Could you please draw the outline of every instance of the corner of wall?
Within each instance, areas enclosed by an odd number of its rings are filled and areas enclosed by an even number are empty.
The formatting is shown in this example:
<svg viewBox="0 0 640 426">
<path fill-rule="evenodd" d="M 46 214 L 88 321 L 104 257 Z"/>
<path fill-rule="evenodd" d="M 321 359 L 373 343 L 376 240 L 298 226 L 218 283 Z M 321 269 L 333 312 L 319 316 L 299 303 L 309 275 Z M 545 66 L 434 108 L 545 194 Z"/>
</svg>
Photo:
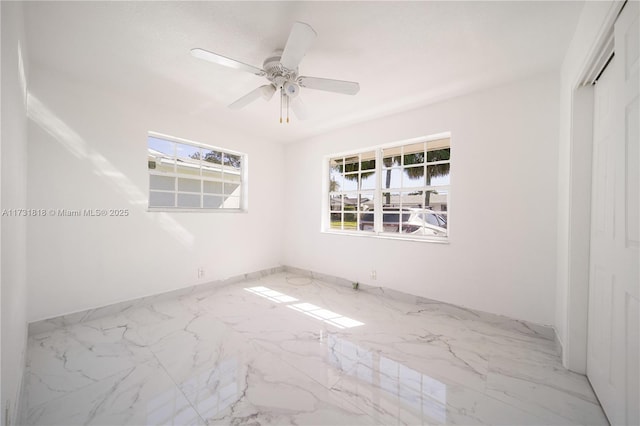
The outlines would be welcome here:
<svg viewBox="0 0 640 426">
<path fill-rule="evenodd" d="M 2 153 L 0 164 L 0 204 L 3 209 L 17 209 L 26 208 L 26 181 L 27 117 L 26 111 L 27 71 L 27 59 L 25 41 L 23 7 L 21 2 L 0 2 L 1 37 L 0 39 L 2 56 L 1 73 L 2 106 L 1 111 L 2 131 L 0 139 L 0 149 Z M 0 230 L 0 315 L 1 319 L 0 336 L 0 373 L 1 377 L 0 400 L 2 411 L 0 416 L 2 425 L 15 425 L 20 419 L 22 385 L 26 363 L 27 332 L 26 311 L 26 288 L 27 284 L 26 255 L 26 222 L 24 217 L 9 216 L 2 216 Z"/>
</svg>

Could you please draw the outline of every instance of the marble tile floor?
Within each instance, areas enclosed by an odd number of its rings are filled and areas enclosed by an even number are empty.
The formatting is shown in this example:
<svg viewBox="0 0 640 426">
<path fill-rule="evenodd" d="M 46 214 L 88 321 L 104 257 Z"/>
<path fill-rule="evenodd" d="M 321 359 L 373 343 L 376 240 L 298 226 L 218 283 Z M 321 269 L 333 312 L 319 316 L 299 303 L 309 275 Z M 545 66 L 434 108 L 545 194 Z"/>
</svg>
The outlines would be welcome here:
<svg viewBox="0 0 640 426">
<path fill-rule="evenodd" d="M 503 318 L 490 320 L 473 311 L 433 302 L 408 303 L 382 296 L 369 289 L 357 290 L 286 272 L 255 279 L 123 311 L 114 315 L 37 334 L 29 337 L 22 419 L 28 425 L 230 425 L 242 424 L 351 425 L 607 425 L 607 421 L 585 377 L 563 369 L 553 341 L 516 321 Z"/>
</svg>

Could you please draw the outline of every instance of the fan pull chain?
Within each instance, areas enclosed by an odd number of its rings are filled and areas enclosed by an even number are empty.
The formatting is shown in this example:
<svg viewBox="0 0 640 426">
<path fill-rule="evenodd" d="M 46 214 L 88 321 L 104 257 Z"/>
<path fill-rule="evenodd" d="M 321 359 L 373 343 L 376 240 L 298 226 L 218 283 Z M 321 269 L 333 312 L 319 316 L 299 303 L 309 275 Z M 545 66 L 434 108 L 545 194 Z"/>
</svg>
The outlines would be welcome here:
<svg viewBox="0 0 640 426">
<path fill-rule="evenodd" d="M 286 122 L 289 123 L 289 107 L 290 99 L 288 95 L 286 99 L 287 111 L 287 115 Z"/>
<path fill-rule="evenodd" d="M 282 125 L 283 120 L 282 117 L 283 101 L 283 97 L 284 95 L 281 89 L 281 94 L 280 111 L 280 122 Z"/>
</svg>

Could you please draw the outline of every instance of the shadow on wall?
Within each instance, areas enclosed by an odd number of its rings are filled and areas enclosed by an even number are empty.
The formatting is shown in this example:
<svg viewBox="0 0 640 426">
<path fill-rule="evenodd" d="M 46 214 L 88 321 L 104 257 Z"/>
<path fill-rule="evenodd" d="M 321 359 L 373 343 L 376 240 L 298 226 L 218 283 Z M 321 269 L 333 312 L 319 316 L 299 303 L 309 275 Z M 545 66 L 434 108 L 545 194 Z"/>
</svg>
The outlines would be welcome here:
<svg viewBox="0 0 640 426">
<path fill-rule="evenodd" d="M 74 156 L 80 159 L 89 161 L 93 166 L 94 172 L 112 186 L 127 199 L 130 204 L 146 212 L 147 197 L 133 182 L 102 155 L 94 150 L 72 129 L 49 109 L 33 94 L 27 92 L 27 117 L 49 134 Z M 186 229 L 166 213 L 159 212 L 146 216 L 156 222 L 158 226 L 172 236 L 179 242 L 187 248 L 192 248 L 195 237 Z"/>
</svg>

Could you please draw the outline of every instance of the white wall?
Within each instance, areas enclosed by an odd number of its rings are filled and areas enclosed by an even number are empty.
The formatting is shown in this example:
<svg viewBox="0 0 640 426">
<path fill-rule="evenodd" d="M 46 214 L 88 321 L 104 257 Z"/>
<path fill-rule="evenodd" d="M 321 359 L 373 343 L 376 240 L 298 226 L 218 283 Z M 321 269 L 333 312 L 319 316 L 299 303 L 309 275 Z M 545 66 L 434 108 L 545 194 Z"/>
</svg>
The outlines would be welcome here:
<svg viewBox="0 0 640 426">
<path fill-rule="evenodd" d="M 577 114 L 589 97 L 588 89 L 577 90 L 581 77 L 598 48 L 598 39 L 606 27 L 615 17 L 621 2 L 585 2 L 574 35 L 565 55 L 561 70 L 558 160 L 558 260 L 555 321 L 558 337 L 563 347 L 563 361 L 566 367 L 584 374 L 586 367 L 586 344 L 588 289 L 588 242 L 590 214 L 582 214 L 585 207 L 590 208 L 591 139 L 584 136 L 584 128 L 575 126 Z"/>
<path fill-rule="evenodd" d="M 330 274 L 367 284 L 376 285 L 542 324 L 552 324 L 554 320 L 556 265 L 556 249 L 558 105 L 558 73 L 549 73 L 401 114 L 361 124 L 287 146 L 285 151 L 286 177 L 285 264 Z M 322 159 L 327 154 L 438 133 L 451 130 L 452 156 L 450 218 L 450 244 L 387 240 L 320 233 Z M 372 268 L 377 270 L 377 281 L 369 279 Z"/>
<path fill-rule="evenodd" d="M 27 204 L 26 196 L 27 180 L 26 170 L 27 132 L 27 124 L 25 106 L 26 70 L 20 66 L 19 55 L 26 59 L 24 40 L 22 6 L 19 2 L 2 2 L 0 6 L 2 35 L 1 86 L 2 93 L 1 100 L 1 186 L 0 209 L 16 209 L 25 208 Z M 5 409 L 9 407 L 9 419 L 11 424 L 15 424 L 18 397 L 25 365 L 24 359 L 27 327 L 26 316 L 26 250 L 25 246 L 27 219 L 23 217 L 14 217 L 2 216 L 1 221 L 0 241 L 1 253 L 1 366 L 0 373 L 2 410 L 1 423 L 5 425 Z"/>
<path fill-rule="evenodd" d="M 283 146 L 244 137 L 219 125 L 194 120 L 180 111 L 169 111 L 155 107 L 153 99 L 138 100 L 97 87 L 87 86 L 75 80 L 68 80 L 50 70 L 38 69 L 33 66 L 28 110 L 30 119 L 28 176 L 29 204 L 31 208 L 60 209 L 122 208 L 131 210 L 129 217 L 43 217 L 31 219 L 27 239 L 29 266 L 29 301 L 28 320 L 32 321 L 152 294 L 279 265 L 281 253 L 283 186 Z M 147 212 L 148 173 L 147 168 L 147 134 L 150 130 L 247 153 L 249 157 L 249 213 L 167 213 Z M 205 268 L 205 279 L 197 279 L 197 267 Z"/>
</svg>

